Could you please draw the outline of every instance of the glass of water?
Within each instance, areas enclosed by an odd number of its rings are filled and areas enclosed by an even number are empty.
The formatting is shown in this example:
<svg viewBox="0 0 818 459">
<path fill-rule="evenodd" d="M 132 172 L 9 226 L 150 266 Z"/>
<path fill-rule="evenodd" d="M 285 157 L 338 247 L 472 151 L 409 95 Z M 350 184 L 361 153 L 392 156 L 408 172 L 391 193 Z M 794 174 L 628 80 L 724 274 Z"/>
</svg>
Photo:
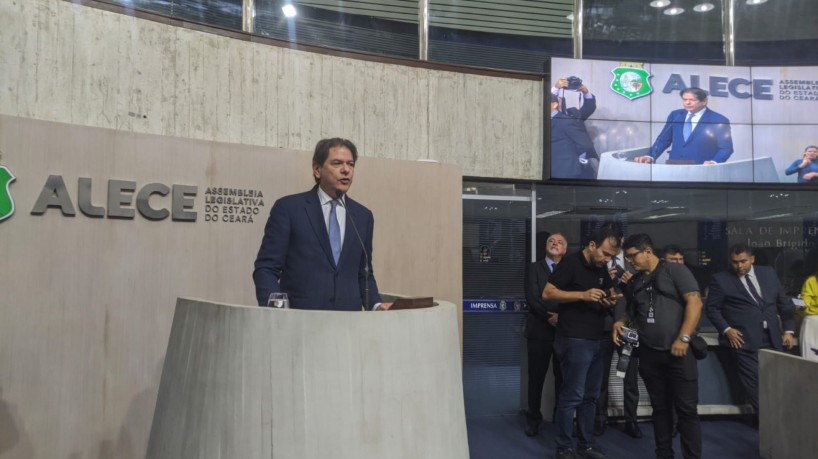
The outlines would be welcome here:
<svg viewBox="0 0 818 459">
<path fill-rule="evenodd" d="M 289 302 L 288 298 L 287 293 L 281 292 L 275 292 L 270 294 L 268 302 L 268 307 L 277 308 L 289 308 Z"/>
</svg>

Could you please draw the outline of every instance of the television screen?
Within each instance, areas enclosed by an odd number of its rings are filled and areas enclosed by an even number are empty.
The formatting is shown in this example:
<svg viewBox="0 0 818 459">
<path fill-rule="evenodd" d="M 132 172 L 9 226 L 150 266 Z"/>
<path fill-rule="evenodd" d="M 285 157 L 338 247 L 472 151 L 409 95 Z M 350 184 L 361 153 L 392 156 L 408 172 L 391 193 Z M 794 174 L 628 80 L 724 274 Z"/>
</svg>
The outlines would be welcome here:
<svg viewBox="0 0 818 459">
<path fill-rule="evenodd" d="M 550 123 L 550 142 L 545 142 L 546 158 L 550 165 L 550 177 L 556 179 L 739 183 L 818 183 L 818 147 L 818 105 L 818 67 L 738 67 L 662 64 L 555 58 L 550 60 L 551 80 L 547 82 L 545 107 Z"/>
</svg>

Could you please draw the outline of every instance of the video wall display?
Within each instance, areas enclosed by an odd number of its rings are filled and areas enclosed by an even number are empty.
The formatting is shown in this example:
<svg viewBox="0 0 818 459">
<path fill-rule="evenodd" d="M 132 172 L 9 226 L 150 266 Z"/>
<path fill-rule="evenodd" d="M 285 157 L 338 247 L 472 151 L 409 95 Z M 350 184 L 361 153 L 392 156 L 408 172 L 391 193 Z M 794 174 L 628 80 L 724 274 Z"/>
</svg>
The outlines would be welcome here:
<svg viewBox="0 0 818 459">
<path fill-rule="evenodd" d="M 550 165 L 550 178 L 561 179 L 674 182 L 752 183 L 787 183 L 818 184 L 818 78 L 818 67 L 738 67 L 659 64 L 554 58 L 550 62 L 551 81 L 547 81 L 545 108 L 550 127 L 550 141 L 545 141 L 546 160 Z"/>
</svg>

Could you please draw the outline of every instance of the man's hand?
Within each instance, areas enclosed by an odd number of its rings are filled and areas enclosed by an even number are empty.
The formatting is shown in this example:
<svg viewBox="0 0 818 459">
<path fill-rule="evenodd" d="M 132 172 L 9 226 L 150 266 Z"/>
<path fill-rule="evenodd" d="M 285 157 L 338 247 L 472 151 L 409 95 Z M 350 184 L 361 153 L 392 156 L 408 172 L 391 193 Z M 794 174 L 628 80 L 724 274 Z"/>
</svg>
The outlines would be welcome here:
<svg viewBox="0 0 818 459">
<path fill-rule="evenodd" d="M 784 345 L 787 349 L 791 349 L 795 346 L 794 338 L 792 333 L 786 333 L 782 336 L 782 340 Z"/>
<path fill-rule="evenodd" d="M 585 84 L 582 84 L 580 88 L 580 91 L 584 94 L 588 94 L 589 90 Z"/>
<path fill-rule="evenodd" d="M 622 328 L 626 324 L 622 321 L 616 321 L 613 325 L 612 331 L 611 338 L 613 342 L 617 347 L 621 347 L 622 343 L 620 342 L 619 337 L 623 335 Z"/>
<path fill-rule="evenodd" d="M 394 303 L 381 303 L 376 310 L 377 311 L 384 311 L 389 309 L 393 304 Z"/>
<path fill-rule="evenodd" d="M 818 172 L 811 172 L 804 174 L 803 177 L 806 180 L 811 180 L 816 177 L 818 177 Z"/>
<path fill-rule="evenodd" d="M 616 265 L 613 265 L 615 266 L 609 268 L 608 271 L 611 278 L 611 279 L 615 279 L 617 277 L 618 269 Z"/>
<path fill-rule="evenodd" d="M 731 347 L 737 349 L 742 347 L 744 343 L 743 336 L 741 332 L 734 328 L 731 328 L 724 333 L 728 339 L 730 343 Z"/>
<path fill-rule="evenodd" d="M 709 160 L 708 161 L 704 161 L 703 164 L 705 165 L 709 165 L 718 164 L 715 161 Z"/>
<path fill-rule="evenodd" d="M 652 163 L 654 159 L 650 156 L 645 155 L 647 156 L 639 156 L 634 158 L 634 162 L 639 163 Z"/>
<path fill-rule="evenodd" d="M 563 77 L 556 81 L 555 87 L 558 89 L 562 89 L 567 87 L 568 85 L 568 81 L 566 77 Z"/>
<path fill-rule="evenodd" d="M 682 357 L 686 355 L 688 351 L 689 343 L 685 343 L 681 341 L 682 340 L 678 338 L 672 343 L 671 354 L 677 357 Z"/>
<path fill-rule="evenodd" d="M 585 301 L 592 302 L 599 302 L 608 295 L 605 291 L 600 289 L 593 288 L 582 292 L 581 299 Z"/>
<path fill-rule="evenodd" d="M 548 312 L 549 318 L 548 316 L 547 322 L 551 325 L 555 327 L 557 326 L 558 322 L 559 315 L 558 313 Z"/>
<path fill-rule="evenodd" d="M 808 166 L 812 162 L 810 158 L 805 155 L 802 161 L 797 168 L 802 169 Z"/>
<path fill-rule="evenodd" d="M 629 271 L 626 270 L 620 277 L 620 282 L 623 283 L 627 284 L 631 279 L 633 277 L 633 273 Z"/>
<path fill-rule="evenodd" d="M 600 300 L 600 304 L 604 307 L 608 308 L 612 308 L 616 305 L 618 301 L 623 295 L 617 293 L 612 287 L 607 295 L 602 299 Z"/>
</svg>

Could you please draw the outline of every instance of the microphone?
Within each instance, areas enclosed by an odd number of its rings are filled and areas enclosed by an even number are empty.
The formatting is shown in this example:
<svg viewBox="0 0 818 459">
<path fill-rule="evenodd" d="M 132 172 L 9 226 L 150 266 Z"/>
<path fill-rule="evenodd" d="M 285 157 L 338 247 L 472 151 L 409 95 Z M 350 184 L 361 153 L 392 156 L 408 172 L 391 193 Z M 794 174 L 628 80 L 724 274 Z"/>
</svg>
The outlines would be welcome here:
<svg viewBox="0 0 818 459">
<path fill-rule="evenodd" d="M 336 189 L 335 193 L 339 204 L 344 208 L 347 214 L 347 218 L 351 221 L 353 229 L 358 239 L 365 257 L 365 265 L 364 270 L 365 274 L 364 301 L 363 309 L 366 310 L 369 306 L 369 290 L 370 268 L 370 263 L 369 256 L 362 238 L 350 213 L 341 199 L 344 193 L 340 190 Z"/>
</svg>

